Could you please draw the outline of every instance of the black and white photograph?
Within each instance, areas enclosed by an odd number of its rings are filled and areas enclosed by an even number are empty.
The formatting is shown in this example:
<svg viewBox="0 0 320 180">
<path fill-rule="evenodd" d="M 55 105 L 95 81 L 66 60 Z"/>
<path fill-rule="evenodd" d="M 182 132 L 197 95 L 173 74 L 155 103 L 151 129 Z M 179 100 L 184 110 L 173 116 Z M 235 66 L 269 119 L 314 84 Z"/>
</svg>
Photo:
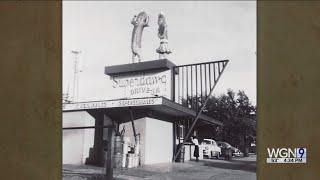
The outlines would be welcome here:
<svg viewBox="0 0 320 180">
<path fill-rule="evenodd" d="M 257 88 L 257 14 L 256 1 L 100 1 L 63 1 L 62 30 L 63 34 L 62 105 L 62 174 L 64 180 L 228 180 L 256 180 Z"/>
</svg>

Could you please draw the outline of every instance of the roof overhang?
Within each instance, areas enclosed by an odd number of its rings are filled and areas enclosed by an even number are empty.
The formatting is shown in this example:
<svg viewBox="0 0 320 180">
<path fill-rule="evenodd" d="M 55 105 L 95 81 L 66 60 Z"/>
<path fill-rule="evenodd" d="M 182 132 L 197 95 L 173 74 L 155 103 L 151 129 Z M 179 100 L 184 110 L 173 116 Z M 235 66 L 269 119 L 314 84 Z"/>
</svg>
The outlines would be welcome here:
<svg viewBox="0 0 320 180">
<path fill-rule="evenodd" d="M 139 72 L 151 72 L 168 70 L 174 67 L 176 65 L 167 59 L 161 59 L 159 60 L 145 61 L 143 62 L 126 64 L 110 66 L 106 66 L 105 69 L 105 74 L 111 76 L 117 75 L 124 74 Z"/>
<path fill-rule="evenodd" d="M 180 120 L 187 117 L 195 117 L 196 113 L 194 110 L 190 109 L 163 97 L 152 97 L 148 98 L 122 99 L 113 100 L 95 101 L 85 102 L 71 103 L 63 104 L 63 112 L 86 111 L 90 114 L 100 114 L 102 113 L 107 115 L 115 121 L 122 123 L 130 121 L 130 114 L 129 107 L 133 110 L 135 120 L 136 119 L 146 117 L 150 117 L 166 121 L 173 122 Z M 207 123 L 215 125 L 223 125 L 221 122 L 203 114 L 199 118 L 203 123 Z"/>
</svg>

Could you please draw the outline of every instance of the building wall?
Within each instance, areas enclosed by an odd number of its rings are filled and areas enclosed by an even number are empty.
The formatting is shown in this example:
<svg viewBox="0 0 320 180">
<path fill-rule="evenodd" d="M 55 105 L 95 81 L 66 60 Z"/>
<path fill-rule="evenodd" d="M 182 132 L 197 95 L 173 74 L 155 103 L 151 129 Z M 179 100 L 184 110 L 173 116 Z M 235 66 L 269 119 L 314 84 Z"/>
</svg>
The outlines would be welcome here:
<svg viewBox="0 0 320 180">
<path fill-rule="evenodd" d="M 141 147 L 140 151 L 141 153 L 141 164 L 150 164 L 168 162 L 172 162 L 173 152 L 173 127 L 172 123 L 167 122 L 160 120 L 146 117 L 144 118 L 138 119 L 134 121 L 137 135 L 139 132 L 141 141 L 140 143 Z M 129 136 L 132 143 L 134 143 L 134 139 L 132 127 L 131 122 L 128 122 L 120 125 L 120 130 L 125 126 L 126 131 L 124 135 Z"/>
<path fill-rule="evenodd" d="M 151 118 L 146 118 L 146 139 L 145 152 L 146 150 L 145 157 L 145 164 L 152 164 L 157 163 L 172 162 L 173 152 L 173 125 L 172 123 L 159 120 Z"/>
<path fill-rule="evenodd" d="M 137 135 L 138 134 L 140 134 L 140 143 L 141 163 L 144 164 L 145 160 L 144 161 L 145 153 L 145 148 L 146 126 L 146 118 L 142 118 L 140 119 L 134 120 L 135 127 Z M 126 123 L 120 124 L 119 128 L 120 130 L 121 131 L 124 126 L 125 128 L 125 132 L 124 136 L 129 137 L 131 143 L 135 143 L 134 135 L 131 121 Z"/>
<path fill-rule="evenodd" d="M 193 144 L 191 145 L 187 144 L 189 145 L 185 145 L 185 153 L 184 160 L 187 161 L 192 160 L 196 160 L 196 157 L 194 155 L 195 145 Z M 200 144 L 199 149 L 199 155 L 198 159 L 200 160 L 203 159 L 203 150 L 204 150 L 202 146 Z"/>
<path fill-rule="evenodd" d="M 94 129 L 80 129 L 76 130 L 63 130 L 63 164 L 75 164 L 79 165 L 85 163 L 85 159 L 89 156 L 89 149 L 93 146 L 94 140 Z M 87 112 L 63 112 L 63 127 L 69 127 L 90 126 L 94 126 L 94 118 L 90 116 Z"/>
</svg>

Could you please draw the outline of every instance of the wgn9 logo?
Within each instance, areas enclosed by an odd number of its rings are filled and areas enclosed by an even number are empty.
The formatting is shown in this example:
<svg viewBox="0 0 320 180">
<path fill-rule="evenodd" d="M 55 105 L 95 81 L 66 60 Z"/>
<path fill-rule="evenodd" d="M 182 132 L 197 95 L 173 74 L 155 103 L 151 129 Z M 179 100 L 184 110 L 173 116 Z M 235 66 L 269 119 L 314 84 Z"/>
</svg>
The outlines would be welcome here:
<svg viewBox="0 0 320 180">
<path fill-rule="evenodd" d="M 267 163 L 306 163 L 307 153 L 306 148 L 267 148 L 268 157 L 267 159 Z"/>
</svg>

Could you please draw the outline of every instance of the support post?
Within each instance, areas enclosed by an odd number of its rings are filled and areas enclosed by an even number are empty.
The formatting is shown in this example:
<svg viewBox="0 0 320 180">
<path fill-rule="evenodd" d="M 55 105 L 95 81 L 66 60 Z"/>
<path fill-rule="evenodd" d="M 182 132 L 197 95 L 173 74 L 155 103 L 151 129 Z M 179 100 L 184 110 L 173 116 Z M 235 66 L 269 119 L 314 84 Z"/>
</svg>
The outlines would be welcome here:
<svg viewBox="0 0 320 180">
<path fill-rule="evenodd" d="M 137 138 L 137 136 L 134 123 L 134 118 L 133 114 L 132 109 L 133 108 L 129 107 L 130 114 L 132 126 L 135 140 L 136 144 L 137 142 L 136 136 Z"/>
<path fill-rule="evenodd" d="M 177 127 L 176 122 L 173 122 L 173 155 L 174 155 L 176 150 L 176 142 L 177 134 L 176 136 L 177 130 L 176 129 Z M 172 159 L 174 163 L 174 156 L 172 158 Z"/>
<path fill-rule="evenodd" d="M 108 128 L 113 128 L 111 123 L 111 119 L 107 119 L 107 115 L 104 113 L 99 112 L 95 111 L 87 111 L 95 120 L 95 126 L 76 127 L 64 128 L 65 129 L 85 129 L 94 128 L 94 144 L 92 148 L 90 148 L 89 152 L 89 156 L 86 160 L 85 164 L 91 165 L 95 165 L 100 167 L 104 167 L 105 165 L 105 155 L 106 155 L 105 151 L 106 145 L 105 143 L 107 139 L 107 132 L 106 132 Z"/>
<path fill-rule="evenodd" d="M 114 146 L 114 130 L 112 128 L 108 128 L 107 137 L 108 145 L 107 145 L 106 162 L 105 161 L 106 169 L 106 173 L 105 180 L 112 180 L 113 178 L 113 162 Z"/>
<path fill-rule="evenodd" d="M 98 166 L 102 166 L 102 168 L 104 163 L 103 161 L 104 157 L 103 146 L 103 127 L 104 125 L 103 116 L 100 116 L 96 115 L 95 118 L 95 127 L 94 138 L 94 142 L 93 153 L 92 162 L 89 162 L 89 164 L 93 164 Z"/>
<path fill-rule="evenodd" d="M 176 70 L 174 66 L 172 69 L 171 67 L 171 83 L 172 81 L 171 86 L 171 100 L 174 102 L 176 102 L 175 95 L 175 72 Z"/>
</svg>

